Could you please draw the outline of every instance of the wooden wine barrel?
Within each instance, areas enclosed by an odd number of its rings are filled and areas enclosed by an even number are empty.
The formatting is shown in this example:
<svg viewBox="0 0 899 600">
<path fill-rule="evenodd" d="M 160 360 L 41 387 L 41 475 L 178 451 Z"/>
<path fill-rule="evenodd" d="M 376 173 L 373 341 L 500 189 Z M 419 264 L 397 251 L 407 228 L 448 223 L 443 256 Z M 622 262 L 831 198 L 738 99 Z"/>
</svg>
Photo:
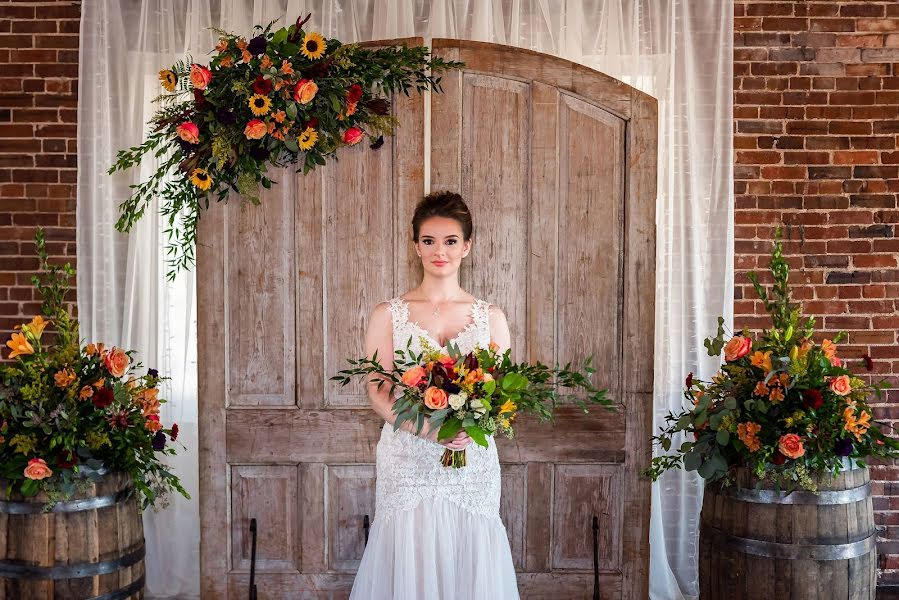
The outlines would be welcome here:
<svg viewBox="0 0 899 600">
<path fill-rule="evenodd" d="M 836 478 L 816 477 L 819 493 L 797 490 L 788 494 L 774 490 L 768 481 L 756 490 L 757 480 L 746 470 L 738 471 L 736 486 L 724 487 L 713 484 L 706 486 L 701 517 L 699 562 L 700 596 L 702 600 L 770 599 L 799 600 L 874 599 L 876 582 L 876 554 L 874 521 L 868 469 L 843 470 Z"/>
<path fill-rule="evenodd" d="M 118 473 L 108 475 L 85 492 L 54 506 L 51 512 L 42 512 L 47 498 L 43 494 L 27 499 L 17 495 L 0 499 L 0 600 L 72 600 L 76 599 L 111 600 L 143 598 L 144 578 L 144 541 L 141 515 L 135 497 L 127 497 L 132 484 L 127 476 Z M 0 494 L 5 494 L 6 482 L 0 482 Z"/>
</svg>

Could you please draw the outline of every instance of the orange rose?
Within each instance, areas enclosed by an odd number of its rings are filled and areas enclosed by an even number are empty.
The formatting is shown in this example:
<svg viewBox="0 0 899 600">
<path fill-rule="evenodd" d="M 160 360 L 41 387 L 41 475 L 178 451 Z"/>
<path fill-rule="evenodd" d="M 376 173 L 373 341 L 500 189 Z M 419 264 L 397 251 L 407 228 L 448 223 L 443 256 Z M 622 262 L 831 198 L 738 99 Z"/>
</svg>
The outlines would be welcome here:
<svg viewBox="0 0 899 600">
<path fill-rule="evenodd" d="M 420 366 L 413 366 L 401 375 L 401 379 L 404 384 L 411 387 L 419 384 L 424 378 L 426 374 L 424 368 Z"/>
<path fill-rule="evenodd" d="M 39 480 L 47 478 L 53 475 L 53 473 L 44 460 L 39 458 L 32 458 L 28 463 L 28 464 L 24 471 L 24 477 L 34 480 Z"/>
<path fill-rule="evenodd" d="M 448 355 L 442 355 L 438 358 L 438 362 L 442 365 L 448 370 L 453 368 L 456 362 L 453 358 Z"/>
<path fill-rule="evenodd" d="M 199 144 L 199 128 L 192 122 L 188 121 L 177 125 L 176 130 L 177 134 L 182 140 L 192 144 Z"/>
<path fill-rule="evenodd" d="M 752 342 L 751 338 L 740 336 L 734 336 L 724 347 L 725 360 L 728 362 L 733 362 L 748 354 L 751 348 Z"/>
<path fill-rule="evenodd" d="M 127 355 L 123 350 L 114 347 L 105 357 L 105 366 L 113 377 L 121 377 L 126 374 L 129 363 L 129 359 Z"/>
<path fill-rule="evenodd" d="M 488 347 L 491 351 L 495 352 L 499 350 L 499 346 L 496 342 L 492 341 L 491 341 L 488 346 Z"/>
<path fill-rule="evenodd" d="M 794 459 L 798 458 L 804 455 L 805 452 L 801 438 L 797 434 L 791 433 L 783 435 L 779 440 L 778 448 L 782 454 L 789 458 Z"/>
<path fill-rule="evenodd" d="M 314 81 L 306 79 L 302 79 L 295 85 L 294 95 L 294 99 L 301 104 L 307 104 L 314 98 L 318 90 L 318 86 Z"/>
<path fill-rule="evenodd" d="M 210 70 L 198 64 L 193 64 L 191 68 L 190 79 L 193 86 L 198 89 L 205 89 L 208 85 L 212 78 L 212 74 Z"/>
<path fill-rule="evenodd" d="M 447 407 L 448 403 L 448 397 L 445 391 L 436 387 L 432 386 L 425 391 L 425 405 L 432 410 L 440 410 Z"/>
<path fill-rule="evenodd" d="M 251 139 L 261 139 L 267 132 L 267 126 L 264 121 L 257 119 L 253 119 L 247 123 L 244 133 L 246 138 Z"/>
<path fill-rule="evenodd" d="M 836 394 L 840 396 L 847 396 L 851 391 L 851 385 L 849 375 L 841 375 L 831 380 L 830 385 L 830 389 Z"/>
<path fill-rule="evenodd" d="M 150 431 L 154 433 L 162 429 L 162 425 L 159 419 L 159 415 L 152 414 L 148 416 L 145 422 L 145 428 Z"/>
<path fill-rule="evenodd" d="M 351 127 L 344 132 L 343 141 L 349 145 L 353 145 L 357 143 L 362 139 L 364 135 L 361 129 L 357 127 Z"/>
</svg>

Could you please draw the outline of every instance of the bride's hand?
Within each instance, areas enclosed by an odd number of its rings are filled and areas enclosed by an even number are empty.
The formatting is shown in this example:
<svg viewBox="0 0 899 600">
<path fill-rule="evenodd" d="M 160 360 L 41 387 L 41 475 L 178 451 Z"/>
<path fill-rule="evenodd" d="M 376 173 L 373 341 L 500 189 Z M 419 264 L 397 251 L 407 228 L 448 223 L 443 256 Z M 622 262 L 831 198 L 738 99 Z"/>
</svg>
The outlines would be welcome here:
<svg viewBox="0 0 899 600">
<path fill-rule="evenodd" d="M 439 432 L 439 428 L 435 430 L 430 430 L 429 423 L 425 420 L 420 436 L 442 445 L 451 450 L 463 450 L 473 441 L 470 437 L 464 430 L 460 430 L 454 437 L 448 440 L 438 441 L 437 437 Z"/>
</svg>

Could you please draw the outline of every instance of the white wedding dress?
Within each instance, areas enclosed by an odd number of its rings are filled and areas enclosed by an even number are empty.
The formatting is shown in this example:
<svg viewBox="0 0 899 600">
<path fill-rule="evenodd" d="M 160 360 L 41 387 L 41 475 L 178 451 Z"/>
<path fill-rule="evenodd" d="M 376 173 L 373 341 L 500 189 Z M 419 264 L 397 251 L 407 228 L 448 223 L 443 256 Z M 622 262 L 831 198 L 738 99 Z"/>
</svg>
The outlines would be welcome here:
<svg viewBox="0 0 899 600">
<path fill-rule="evenodd" d="M 473 443 L 467 447 L 467 466 L 457 469 L 445 467 L 439 462 L 445 447 L 402 430 L 394 432 L 392 425 L 385 423 L 376 451 L 376 507 L 368 541 L 351 592 L 350 600 L 507 600 L 520 598 L 506 530 L 499 516 L 501 485 L 499 460 L 493 437 L 489 437 L 489 448 L 484 448 Z M 405 349 L 410 338 L 413 352 L 421 352 L 421 336 L 436 349 L 441 347 L 418 323 L 409 322 L 409 305 L 398 297 L 390 301 L 394 349 Z M 471 307 L 472 322 L 452 340 L 466 354 L 479 344 L 484 348 L 489 344 L 488 303 L 477 299 Z"/>
</svg>

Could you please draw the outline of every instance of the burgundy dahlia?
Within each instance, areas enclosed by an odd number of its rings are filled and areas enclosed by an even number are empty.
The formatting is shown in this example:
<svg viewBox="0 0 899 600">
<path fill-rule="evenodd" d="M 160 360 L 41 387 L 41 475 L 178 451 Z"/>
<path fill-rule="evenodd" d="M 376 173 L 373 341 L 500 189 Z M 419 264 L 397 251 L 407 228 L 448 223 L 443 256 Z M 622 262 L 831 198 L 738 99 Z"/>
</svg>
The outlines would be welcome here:
<svg viewBox="0 0 899 600">
<path fill-rule="evenodd" d="M 816 410 L 822 406 L 824 401 L 823 397 L 820 391 L 816 389 L 807 389 L 802 391 L 803 404 L 808 408 Z"/>
<path fill-rule="evenodd" d="M 269 79 L 265 79 L 262 75 L 258 75 L 254 81 L 252 86 L 255 93 L 262 95 L 268 95 L 273 90 L 272 81 Z"/>
<path fill-rule="evenodd" d="M 114 397 L 113 391 L 105 386 L 96 391 L 92 397 L 93 404 L 98 408 L 104 408 L 112 404 Z"/>
</svg>

